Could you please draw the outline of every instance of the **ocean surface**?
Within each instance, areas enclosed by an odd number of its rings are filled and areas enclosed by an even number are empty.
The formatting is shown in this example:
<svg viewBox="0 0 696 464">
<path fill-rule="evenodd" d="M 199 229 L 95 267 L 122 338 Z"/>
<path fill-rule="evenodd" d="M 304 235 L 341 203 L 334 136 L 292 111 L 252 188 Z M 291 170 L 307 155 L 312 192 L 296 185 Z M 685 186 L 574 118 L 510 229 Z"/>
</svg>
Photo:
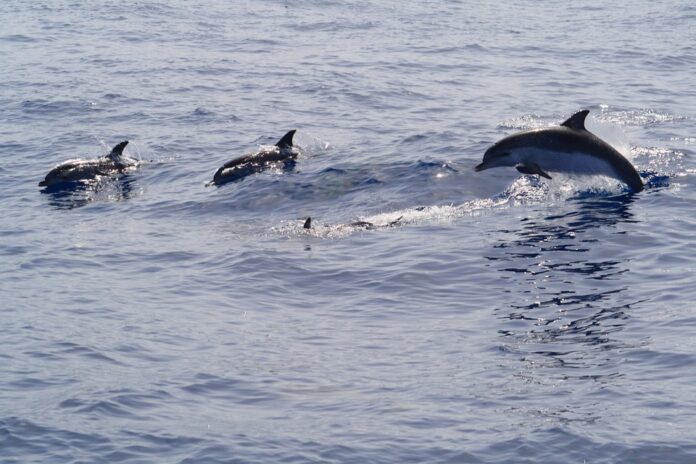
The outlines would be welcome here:
<svg viewBox="0 0 696 464">
<path fill-rule="evenodd" d="M 0 9 L 0 463 L 695 463 L 696 457 L 696 6 L 693 1 L 559 2 L 296 0 L 125 1 L 3 0 Z M 558 124 L 580 109 L 589 109 L 588 128 L 620 148 L 640 171 L 647 189 L 635 195 L 612 179 L 523 176 L 511 168 L 473 172 L 488 145 L 515 131 Z M 51 168 L 65 160 L 98 158 L 123 139 L 138 168 L 75 190 L 47 191 L 37 185 Z M 293 170 L 270 170 L 218 188 L 204 186 L 223 162 L 273 143 L 292 128 L 302 152 Z M 313 219 L 313 229 L 301 228 L 306 216 Z"/>
</svg>

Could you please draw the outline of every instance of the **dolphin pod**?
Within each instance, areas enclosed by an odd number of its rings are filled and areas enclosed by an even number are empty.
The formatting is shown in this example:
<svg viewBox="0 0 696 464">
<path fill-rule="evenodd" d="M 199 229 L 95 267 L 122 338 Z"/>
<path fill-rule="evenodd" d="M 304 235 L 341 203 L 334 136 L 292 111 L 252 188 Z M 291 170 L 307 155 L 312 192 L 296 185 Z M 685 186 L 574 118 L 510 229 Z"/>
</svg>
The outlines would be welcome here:
<svg viewBox="0 0 696 464">
<path fill-rule="evenodd" d="M 540 176 L 551 180 L 550 171 L 578 175 L 602 175 L 614 178 L 626 184 L 636 193 L 644 189 L 641 177 L 631 163 L 609 144 L 585 129 L 585 119 L 590 111 L 584 110 L 574 114 L 559 126 L 525 131 L 510 135 L 498 141 L 485 151 L 482 162 L 475 167 L 475 172 L 497 167 L 515 167 L 520 173 Z M 225 163 L 214 174 L 212 181 L 206 184 L 219 186 L 276 167 L 291 171 L 300 152 L 293 142 L 295 129 L 288 131 L 274 146 L 264 146 L 252 154 L 240 156 Z M 136 165 L 135 161 L 124 156 L 123 152 L 128 140 L 115 145 L 109 154 L 95 159 L 71 160 L 61 163 L 49 172 L 39 186 L 69 185 L 94 179 L 100 176 L 115 176 Z M 374 224 L 357 222 L 351 225 L 370 229 Z M 307 218 L 304 228 L 312 228 L 311 219 Z"/>
<path fill-rule="evenodd" d="M 641 177 L 631 163 L 609 144 L 587 130 L 584 123 L 589 111 L 584 110 L 574 114 L 559 126 L 548 128 L 530 130 L 510 135 L 498 141 L 485 152 L 482 162 L 475 167 L 476 171 L 505 166 L 515 167 L 522 174 L 536 174 L 551 180 L 550 171 L 578 175 L 603 175 L 617 179 L 626 184 L 637 193 L 644 189 Z"/>
</svg>

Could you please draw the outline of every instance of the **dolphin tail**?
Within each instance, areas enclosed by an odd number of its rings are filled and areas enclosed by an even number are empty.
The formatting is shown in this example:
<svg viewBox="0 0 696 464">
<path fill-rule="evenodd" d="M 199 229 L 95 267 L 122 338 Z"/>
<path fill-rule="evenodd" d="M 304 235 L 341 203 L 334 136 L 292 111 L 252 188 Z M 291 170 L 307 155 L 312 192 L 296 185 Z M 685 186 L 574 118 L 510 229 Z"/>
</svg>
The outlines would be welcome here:
<svg viewBox="0 0 696 464">
<path fill-rule="evenodd" d="M 286 133 L 275 145 L 281 149 L 285 149 L 293 147 L 293 138 L 295 134 L 296 130 L 293 129 Z"/>
<path fill-rule="evenodd" d="M 108 157 L 113 159 L 121 157 L 124 149 L 127 146 L 129 142 L 128 141 L 124 141 L 120 143 L 113 147 L 112 151 L 109 153 Z"/>
</svg>

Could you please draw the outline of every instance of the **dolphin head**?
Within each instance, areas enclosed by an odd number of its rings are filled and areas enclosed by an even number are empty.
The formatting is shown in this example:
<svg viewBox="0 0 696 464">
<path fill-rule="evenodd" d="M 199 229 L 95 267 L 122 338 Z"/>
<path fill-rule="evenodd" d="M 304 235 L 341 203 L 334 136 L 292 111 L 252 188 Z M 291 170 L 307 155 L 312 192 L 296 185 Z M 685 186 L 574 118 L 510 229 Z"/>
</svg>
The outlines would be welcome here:
<svg viewBox="0 0 696 464">
<path fill-rule="evenodd" d="M 57 183 L 61 182 L 60 170 L 57 168 L 52 169 L 38 185 L 42 187 L 49 187 Z"/>
<path fill-rule="evenodd" d="M 520 162 L 515 155 L 515 151 L 517 147 L 516 140 L 513 139 L 514 135 L 509 137 L 506 137 L 492 145 L 491 147 L 486 150 L 482 162 L 475 167 L 475 171 L 481 171 L 492 168 L 507 166 L 514 166 Z"/>
</svg>

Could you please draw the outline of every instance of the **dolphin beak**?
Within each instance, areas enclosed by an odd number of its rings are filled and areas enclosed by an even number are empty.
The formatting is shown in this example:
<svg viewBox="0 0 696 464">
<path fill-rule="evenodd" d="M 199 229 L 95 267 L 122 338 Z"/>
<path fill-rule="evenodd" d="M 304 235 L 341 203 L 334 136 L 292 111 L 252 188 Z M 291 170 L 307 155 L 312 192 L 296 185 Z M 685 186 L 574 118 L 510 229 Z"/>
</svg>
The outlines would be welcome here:
<svg viewBox="0 0 696 464">
<path fill-rule="evenodd" d="M 489 166 L 487 166 L 485 162 L 482 162 L 474 168 L 476 172 L 482 171 L 489 168 Z"/>
</svg>

